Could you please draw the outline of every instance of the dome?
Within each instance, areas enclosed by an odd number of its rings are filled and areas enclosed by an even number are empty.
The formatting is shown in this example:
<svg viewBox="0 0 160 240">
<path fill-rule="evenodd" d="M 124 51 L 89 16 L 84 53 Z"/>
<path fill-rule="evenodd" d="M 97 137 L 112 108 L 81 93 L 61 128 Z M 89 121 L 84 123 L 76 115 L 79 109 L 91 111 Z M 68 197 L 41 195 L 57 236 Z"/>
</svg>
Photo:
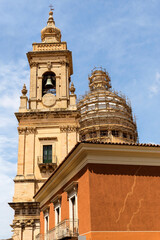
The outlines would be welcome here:
<svg viewBox="0 0 160 240">
<path fill-rule="evenodd" d="M 47 26 L 41 30 L 41 38 L 42 42 L 47 43 L 57 43 L 61 42 L 61 33 L 60 28 L 59 30 L 56 26 L 55 28 L 55 22 L 53 18 L 53 11 L 50 11 L 49 14 L 49 18 L 47 24 Z"/>
<path fill-rule="evenodd" d="M 133 143 L 137 142 L 138 135 L 137 132 L 137 128 L 135 120 L 133 119 L 131 106 L 124 96 L 121 95 L 111 89 L 110 78 L 108 73 L 104 69 L 100 68 L 100 69 L 97 68 L 92 71 L 89 81 L 90 92 L 84 96 L 78 103 L 78 109 L 80 113 L 80 117 L 79 121 L 80 127 L 79 132 L 81 141 L 87 140 L 88 141 L 118 142 L 120 143 L 126 142 Z"/>
</svg>

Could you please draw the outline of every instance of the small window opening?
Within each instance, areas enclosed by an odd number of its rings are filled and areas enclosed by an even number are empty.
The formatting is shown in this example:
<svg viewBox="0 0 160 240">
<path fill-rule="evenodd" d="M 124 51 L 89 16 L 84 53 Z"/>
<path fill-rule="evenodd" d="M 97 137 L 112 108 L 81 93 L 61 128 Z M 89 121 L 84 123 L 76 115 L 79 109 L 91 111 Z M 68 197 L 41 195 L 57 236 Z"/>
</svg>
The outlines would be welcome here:
<svg viewBox="0 0 160 240">
<path fill-rule="evenodd" d="M 47 215 L 45 218 L 45 233 L 48 233 L 49 227 L 49 219 Z"/>
<path fill-rule="evenodd" d="M 75 200 L 75 196 L 71 198 L 72 210 L 72 218 L 73 222 L 74 222 L 76 215 L 76 207 Z"/>
<path fill-rule="evenodd" d="M 106 136 L 108 136 L 108 131 L 106 131 L 102 130 L 101 132 L 100 130 L 100 135 L 101 137 Z"/>
<path fill-rule="evenodd" d="M 123 133 L 123 138 L 127 138 L 127 133 Z"/>
<path fill-rule="evenodd" d="M 43 145 L 43 163 L 52 163 L 52 145 Z"/>
<path fill-rule="evenodd" d="M 119 136 L 119 132 L 115 130 L 112 130 L 112 136 L 118 137 Z"/>
<path fill-rule="evenodd" d="M 60 208 L 58 208 L 60 207 L 56 208 L 56 224 L 58 225 L 60 222 Z"/>
</svg>

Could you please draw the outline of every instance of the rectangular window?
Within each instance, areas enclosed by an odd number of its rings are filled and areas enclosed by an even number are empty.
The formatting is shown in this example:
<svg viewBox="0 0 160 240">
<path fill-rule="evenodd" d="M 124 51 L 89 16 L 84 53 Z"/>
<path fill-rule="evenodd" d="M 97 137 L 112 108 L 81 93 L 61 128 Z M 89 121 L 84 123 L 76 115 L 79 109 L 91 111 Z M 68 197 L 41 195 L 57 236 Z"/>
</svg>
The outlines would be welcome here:
<svg viewBox="0 0 160 240">
<path fill-rule="evenodd" d="M 43 163 L 52 163 L 52 145 L 43 145 Z"/>
<path fill-rule="evenodd" d="M 60 210 L 61 212 L 60 207 L 56 207 L 58 208 L 55 208 L 55 225 L 58 225 L 61 221 Z"/>
<path fill-rule="evenodd" d="M 47 209 L 46 211 L 45 209 L 44 216 L 44 233 L 45 235 L 44 240 L 47 240 L 48 239 L 49 225 L 49 209 Z"/>
<path fill-rule="evenodd" d="M 71 213 L 71 215 L 72 213 L 71 218 L 73 221 L 74 223 L 76 216 L 76 207 L 75 200 L 75 196 L 71 198 L 71 207 L 72 205 L 71 209 L 72 208 Z"/>
<path fill-rule="evenodd" d="M 49 228 L 49 217 L 47 215 L 45 218 L 45 232 L 47 235 Z"/>
<path fill-rule="evenodd" d="M 77 195 L 72 195 L 74 196 L 70 197 L 70 222 L 71 220 L 70 225 L 70 230 L 71 230 L 73 234 L 77 232 L 78 230 L 78 223 L 77 208 Z"/>
</svg>

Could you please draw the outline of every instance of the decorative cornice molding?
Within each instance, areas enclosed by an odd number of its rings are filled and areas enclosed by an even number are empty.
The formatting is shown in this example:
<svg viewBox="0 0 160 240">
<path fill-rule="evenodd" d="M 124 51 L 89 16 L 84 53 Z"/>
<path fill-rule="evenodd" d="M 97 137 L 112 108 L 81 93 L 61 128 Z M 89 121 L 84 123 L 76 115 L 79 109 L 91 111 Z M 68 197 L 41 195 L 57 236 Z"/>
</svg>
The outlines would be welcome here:
<svg viewBox="0 0 160 240">
<path fill-rule="evenodd" d="M 30 134 L 36 134 L 37 132 L 36 128 L 32 127 L 27 127 L 23 128 L 19 127 L 17 128 L 18 130 L 19 135 Z"/>
<path fill-rule="evenodd" d="M 38 65 L 38 63 L 30 61 L 30 67 L 32 68 L 33 67 L 37 67 Z"/>
<path fill-rule="evenodd" d="M 13 229 L 18 228 L 24 229 L 28 227 L 34 227 L 36 225 L 35 221 L 37 220 L 35 219 L 30 219 L 28 220 L 14 220 L 12 225 L 11 226 Z"/>
<path fill-rule="evenodd" d="M 17 128 L 19 135 L 25 134 L 26 132 L 26 128 L 17 127 L 19 128 Z"/>
<path fill-rule="evenodd" d="M 72 192 L 77 192 L 78 190 L 78 182 L 77 181 L 73 181 L 72 183 L 67 186 L 64 190 L 64 192 L 68 192 L 67 193 L 68 198 L 70 194 Z"/>
<path fill-rule="evenodd" d="M 44 141 L 55 140 L 53 141 L 57 140 L 57 137 L 39 137 L 38 139 L 41 141 Z"/>
<path fill-rule="evenodd" d="M 77 132 L 78 131 L 78 127 L 74 125 L 69 125 L 65 126 L 60 126 L 60 131 L 63 132 Z"/>
<path fill-rule="evenodd" d="M 24 112 L 26 113 L 21 112 L 15 113 L 16 116 L 18 121 L 22 120 L 23 119 L 42 119 L 47 118 L 45 119 L 52 118 L 61 118 L 74 117 L 74 118 L 78 116 L 78 111 L 76 110 L 73 111 L 67 110 L 58 109 L 54 111 L 50 111 L 42 112 L 36 111 Z"/>
<path fill-rule="evenodd" d="M 61 195 L 57 195 L 57 196 L 53 198 L 50 202 L 51 202 L 55 205 L 54 206 L 57 204 L 61 204 L 61 200 L 62 196 Z"/>
</svg>

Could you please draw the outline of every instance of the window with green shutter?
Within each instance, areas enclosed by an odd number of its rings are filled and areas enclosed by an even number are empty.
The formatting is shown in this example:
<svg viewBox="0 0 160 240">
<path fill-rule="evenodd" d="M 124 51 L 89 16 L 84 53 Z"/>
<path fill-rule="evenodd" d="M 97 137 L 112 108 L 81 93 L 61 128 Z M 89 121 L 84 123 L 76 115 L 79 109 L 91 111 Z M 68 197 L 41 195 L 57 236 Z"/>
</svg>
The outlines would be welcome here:
<svg viewBox="0 0 160 240">
<path fill-rule="evenodd" d="M 52 163 L 52 145 L 43 145 L 43 163 Z"/>
</svg>

